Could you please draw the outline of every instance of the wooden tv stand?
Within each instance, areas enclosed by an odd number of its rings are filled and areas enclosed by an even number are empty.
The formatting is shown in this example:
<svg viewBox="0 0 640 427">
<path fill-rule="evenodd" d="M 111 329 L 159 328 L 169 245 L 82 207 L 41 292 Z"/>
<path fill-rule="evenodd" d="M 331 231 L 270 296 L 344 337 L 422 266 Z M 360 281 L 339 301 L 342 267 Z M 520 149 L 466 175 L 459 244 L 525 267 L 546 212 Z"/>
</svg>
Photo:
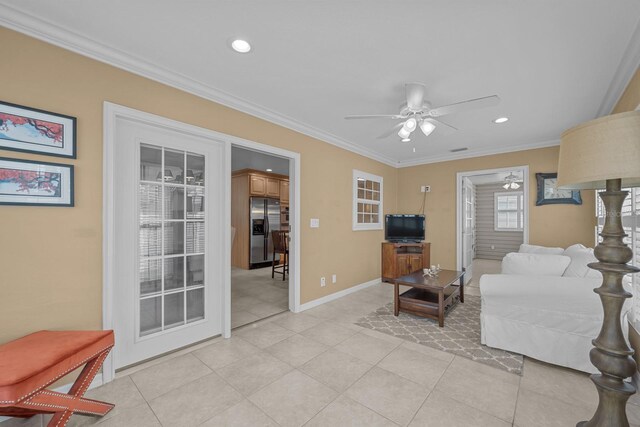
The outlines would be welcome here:
<svg viewBox="0 0 640 427">
<path fill-rule="evenodd" d="M 382 270 L 381 277 L 383 282 L 391 282 L 398 277 L 405 276 L 417 271 L 430 267 L 430 243 L 426 242 L 414 243 L 404 243 L 382 242 Z"/>
</svg>

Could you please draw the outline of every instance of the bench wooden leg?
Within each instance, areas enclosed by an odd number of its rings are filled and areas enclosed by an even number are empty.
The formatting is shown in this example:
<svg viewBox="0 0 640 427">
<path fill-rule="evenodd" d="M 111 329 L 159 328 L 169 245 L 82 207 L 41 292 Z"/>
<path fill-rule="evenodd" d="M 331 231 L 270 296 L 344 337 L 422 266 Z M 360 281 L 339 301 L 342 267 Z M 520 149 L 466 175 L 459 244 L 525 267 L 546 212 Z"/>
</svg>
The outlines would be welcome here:
<svg viewBox="0 0 640 427">
<path fill-rule="evenodd" d="M 111 348 L 108 348 L 89 361 L 85 366 L 71 388 L 68 394 L 43 389 L 18 405 L 26 410 L 41 411 L 47 413 L 54 413 L 53 417 L 48 424 L 48 427 L 64 427 L 75 412 L 89 415 L 102 416 L 108 413 L 115 405 L 86 398 L 83 397 L 101 367 Z"/>
</svg>

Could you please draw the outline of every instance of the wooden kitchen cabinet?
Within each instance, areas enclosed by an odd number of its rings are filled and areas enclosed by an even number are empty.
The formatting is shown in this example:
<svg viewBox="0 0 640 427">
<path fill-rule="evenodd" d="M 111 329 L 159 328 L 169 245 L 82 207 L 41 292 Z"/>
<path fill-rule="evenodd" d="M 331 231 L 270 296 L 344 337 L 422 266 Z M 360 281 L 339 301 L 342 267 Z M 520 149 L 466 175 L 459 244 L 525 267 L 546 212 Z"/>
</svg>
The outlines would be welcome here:
<svg viewBox="0 0 640 427">
<path fill-rule="evenodd" d="M 255 196 L 265 196 L 267 192 L 267 177 L 255 175 L 250 173 L 249 177 L 250 187 L 250 195 Z"/>
<path fill-rule="evenodd" d="M 263 197 L 281 200 L 281 215 L 282 227 L 288 228 L 289 215 L 288 211 L 289 197 L 289 181 L 286 175 L 275 174 L 252 169 L 244 169 L 233 172 L 232 177 L 231 200 L 231 224 L 236 230 L 235 237 L 232 243 L 232 251 L 231 258 L 232 266 L 244 269 L 250 269 L 251 224 L 250 219 L 250 197 Z M 287 189 L 281 192 L 281 188 Z M 286 196 L 283 200 L 281 196 Z"/>
<path fill-rule="evenodd" d="M 275 198 L 280 198 L 280 179 L 266 178 L 266 197 Z"/>
<path fill-rule="evenodd" d="M 288 203 L 289 201 L 289 181 L 287 180 L 281 180 L 279 181 L 279 185 L 280 199 L 281 203 Z"/>
</svg>

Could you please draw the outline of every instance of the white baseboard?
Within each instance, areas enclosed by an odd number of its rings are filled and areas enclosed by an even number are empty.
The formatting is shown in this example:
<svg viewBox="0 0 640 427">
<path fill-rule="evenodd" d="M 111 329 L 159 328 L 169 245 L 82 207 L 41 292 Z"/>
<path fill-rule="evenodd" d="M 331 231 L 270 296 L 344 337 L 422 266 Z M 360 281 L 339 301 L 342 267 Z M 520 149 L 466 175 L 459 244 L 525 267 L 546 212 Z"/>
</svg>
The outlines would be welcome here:
<svg viewBox="0 0 640 427">
<path fill-rule="evenodd" d="M 103 384 L 103 380 L 102 373 L 98 373 L 90 385 L 89 390 L 100 386 Z M 65 384 L 67 385 L 60 386 L 52 390 L 62 393 L 68 393 L 71 388 L 72 384 Z M 6 417 L 0 416 L 0 423 L 11 419 L 11 417 Z"/>
<path fill-rule="evenodd" d="M 311 301 L 300 305 L 298 312 L 301 312 L 318 306 L 340 298 L 350 294 L 361 290 L 379 283 L 381 282 L 381 278 L 376 278 L 376 279 L 356 285 L 352 287 L 331 294 Z"/>
</svg>

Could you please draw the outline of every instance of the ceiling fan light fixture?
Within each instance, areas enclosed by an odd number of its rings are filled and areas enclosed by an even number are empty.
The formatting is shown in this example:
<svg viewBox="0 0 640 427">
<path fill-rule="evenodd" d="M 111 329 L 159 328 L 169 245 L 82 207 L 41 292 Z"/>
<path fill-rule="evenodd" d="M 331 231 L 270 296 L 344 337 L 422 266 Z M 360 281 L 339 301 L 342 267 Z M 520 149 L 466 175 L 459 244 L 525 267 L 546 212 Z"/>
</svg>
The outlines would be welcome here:
<svg viewBox="0 0 640 427">
<path fill-rule="evenodd" d="M 424 120 L 420 123 L 420 127 L 425 136 L 429 136 L 434 130 L 435 129 L 435 125 L 428 121 Z"/>
<path fill-rule="evenodd" d="M 412 118 L 407 119 L 403 127 L 404 128 L 410 132 L 411 132 L 416 129 L 416 127 L 417 123 L 415 118 L 411 117 Z"/>
<path fill-rule="evenodd" d="M 409 139 L 411 138 L 406 137 L 408 138 L 404 138 L 400 141 L 404 143 L 412 141 Z"/>
<path fill-rule="evenodd" d="M 504 178 L 505 183 L 502 187 L 507 190 L 511 189 L 512 190 L 516 190 L 520 188 L 520 183 L 519 185 L 517 181 L 521 180 L 517 176 L 511 172 L 508 176 Z"/>
<path fill-rule="evenodd" d="M 404 140 L 404 139 L 408 139 L 409 135 L 410 137 L 411 132 L 405 129 L 404 125 L 399 131 L 398 134 L 398 136 Z"/>
</svg>

